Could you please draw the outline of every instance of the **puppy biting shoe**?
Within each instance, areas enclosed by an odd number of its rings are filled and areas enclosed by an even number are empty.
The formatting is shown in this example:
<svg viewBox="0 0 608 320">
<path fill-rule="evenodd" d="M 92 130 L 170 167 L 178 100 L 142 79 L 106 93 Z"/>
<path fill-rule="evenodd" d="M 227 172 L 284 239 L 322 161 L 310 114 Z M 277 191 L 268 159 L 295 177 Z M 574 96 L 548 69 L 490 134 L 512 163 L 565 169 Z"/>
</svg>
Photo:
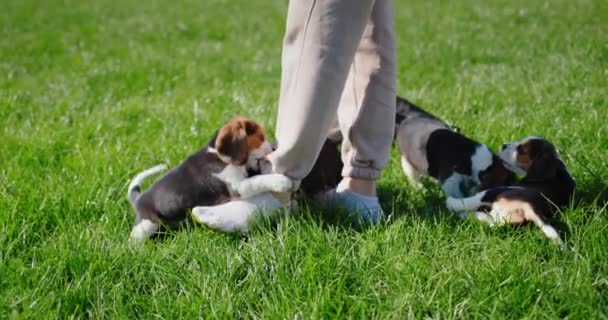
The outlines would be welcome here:
<svg viewBox="0 0 608 320">
<path fill-rule="evenodd" d="M 377 197 L 367 196 L 348 190 L 341 190 L 338 186 L 338 189 L 333 189 L 327 192 L 326 197 L 326 204 L 330 207 L 343 207 L 351 214 L 355 223 L 362 225 L 374 225 L 379 223 L 384 214 Z"/>
</svg>

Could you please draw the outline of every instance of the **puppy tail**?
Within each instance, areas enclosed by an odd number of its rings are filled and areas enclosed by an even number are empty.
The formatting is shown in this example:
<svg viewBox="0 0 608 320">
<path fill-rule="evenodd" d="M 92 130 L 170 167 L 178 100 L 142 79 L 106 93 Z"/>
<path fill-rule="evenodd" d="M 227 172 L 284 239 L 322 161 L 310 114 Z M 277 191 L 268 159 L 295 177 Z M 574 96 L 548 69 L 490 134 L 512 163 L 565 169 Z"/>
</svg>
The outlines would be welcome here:
<svg viewBox="0 0 608 320">
<path fill-rule="evenodd" d="M 564 244 L 557 229 L 550 223 L 550 221 L 543 216 L 538 214 L 531 206 L 525 206 L 524 211 L 524 215 L 525 219 L 532 222 L 541 229 L 541 230 L 548 238 L 557 243 L 564 248 Z"/>
<path fill-rule="evenodd" d="M 141 193 L 140 185 L 143 181 L 149 177 L 157 174 L 167 169 L 167 164 L 162 164 L 145 170 L 136 175 L 131 181 L 128 188 L 128 192 L 127 196 L 130 203 L 134 205 L 137 198 Z"/>
</svg>

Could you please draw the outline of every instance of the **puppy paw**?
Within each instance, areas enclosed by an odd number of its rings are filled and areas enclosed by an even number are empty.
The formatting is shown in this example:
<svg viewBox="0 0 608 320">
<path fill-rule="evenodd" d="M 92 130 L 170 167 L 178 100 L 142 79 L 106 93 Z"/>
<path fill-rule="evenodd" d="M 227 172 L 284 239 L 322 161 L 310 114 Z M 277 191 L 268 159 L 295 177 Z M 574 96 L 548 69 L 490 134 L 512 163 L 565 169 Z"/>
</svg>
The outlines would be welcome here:
<svg viewBox="0 0 608 320">
<path fill-rule="evenodd" d="M 460 207 L 459 203 L 460 205 L 461 200 L 456 198 L 451 197 L 447 197 L 445 202 L 446 206 L 449 210 L 455 211 Z"/>
<path fill-rule="evenodd" d="M 484 212 L 480 211 L 477 211 L 473 213 L 474 217 L 478 219 L 477 220 L 490 226 L 491 227 L 492 227 L 496 224 L 495 223 L 491 216 L 490 216 Z"/>
<path fill-rule="evenodd" d="M 133 227 L 130 237 L 130 243 L 137 244 L 145 242 L 148 239 L 155 234 L 159 226 L 151 221 L 147 219 L 143 219 L 143 220 Z"/>
<path fill-rule="evenodd" d="M 221 218 L 213 212 L 213 207 L 208 207 L 200 206 L 192 209 L 192 218 L 197 222 L 205 225 L 211 228 L 218 229 L 221 225 Z"/>
<path fill-rule="evenodd" d="M 192 209 L 192 218 L 199 223 L 205 225 L 209 228 L 225 232 L 234 232 L 247 233 L 249 229 L 249 218 L 255 211 L 257 207 L 250 203 L 242 201 L 233 201 L 218 206 L 206 207 L 200 206 Z"/>
<path fill-rule="evenodd" d="M 268 176 L 269 181 L 269 185 L 270 189 L 271 190 L 275 192 L 287 192 L 292 190 L 293 188 L 293 181 L 289 178 L 281 174 L 272 174 Z"/>
</svg>

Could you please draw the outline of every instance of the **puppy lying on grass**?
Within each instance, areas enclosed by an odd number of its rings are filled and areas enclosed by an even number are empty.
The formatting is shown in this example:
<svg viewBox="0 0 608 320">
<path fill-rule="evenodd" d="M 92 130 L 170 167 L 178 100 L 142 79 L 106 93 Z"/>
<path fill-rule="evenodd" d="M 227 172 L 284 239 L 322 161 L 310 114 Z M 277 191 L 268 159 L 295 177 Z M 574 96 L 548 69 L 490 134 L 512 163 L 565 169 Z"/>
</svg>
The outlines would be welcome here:
<svg viewBox="0 0 608 320">
<path fill-rule="evenodd" d="M 218 206 L 200 206 L 193 208 L 192 215 L 194 220 L 211 228 L 227 232 L 233 232 L 246 233 L 249 231 L 253 210 L 243 210 L 244 208 L 259 209 L 255 212 L 262 214 L 269 214 L 273 212 L 273 208 L 281 207 L 282 205 L 274 196 L 266 194 L 258 195 L 242 201 L 228 202 Z M 341 142 L 341 136 L 337 136 L 326 140 L 314 165 L 310 173 L 301 181 L 300 188 L 300 192 L 318 202 L 325 196 L 325 192 L 336 187 L 341 179 L 341 173 L 343 165 L 338 147 Z M 267 161 L 262 161 L 258 172 L 252 171 L 251 174 L 269 173 L 271 170 L 270 165 Z"/>
<path fill-rule="evenodd" d="M 553 144 L 543 138 L 529 137 L 517 142 L 503 145 L 503 149 L 500 155 L 510 169 L 517 173 L 525 175 L 522 180 L 512 186 L 507 186 L 489 189 L 467 198 L 447 197 L 446 206 L 451 210 L 462 212 L 473 211 L 476 218 L 490 225 L 499 225 L 510 224 L 519 225 L 531 222 L 541 229 L 548 238 L 564 245 L 559 233 L 558 227 L 557 212 L 555 208 L 563 208 L 569 205 L 573 199 L 576 183 L 564 163 L 560 158 Z"/>
<path fill-rule="evenodd" d="M 135 212 L 135 222 L 131 234 L 131 240 L 137 242 L 144 241 L 156 233 L 161 223 L 175 225 L 186 219 L 187 211 L 197 206 L 210 206 L 224 203 L 232 199 L 247 198 L 266 192 L 285 192 L 294 188 L 291 179 L 279 174 L 271 174 L 248 177 L 247 170 L 258 170 L 261 159 L 272 151 L 261 126 L 250 119 L 236 117 L 222 126 L 204 147 L 189 157 L 154 183 L 149 189 L 142 193 L 139 185 L 148 177 L 159 173 L 167 167 L 160 165 L 144 171 L 137 175 L 131 182 L 128 189 L 128 198 Z"/>
</svg>

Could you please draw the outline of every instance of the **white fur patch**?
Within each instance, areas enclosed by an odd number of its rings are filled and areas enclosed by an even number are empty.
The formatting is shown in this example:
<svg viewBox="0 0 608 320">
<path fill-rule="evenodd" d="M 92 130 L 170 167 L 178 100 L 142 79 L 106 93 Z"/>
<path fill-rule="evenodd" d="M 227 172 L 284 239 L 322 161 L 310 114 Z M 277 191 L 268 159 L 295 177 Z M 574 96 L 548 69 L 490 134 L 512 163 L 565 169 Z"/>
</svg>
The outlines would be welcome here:
<svg viewBox="0 0 608 320">
<path fill-rule="evenodd" d="M 131 233 L 130 238 L 132 242 L 142 242 L 146 240 L 156 233 L 159 226 L 151 221 L 147 219 L 142 219 L 138 224 L 134 226 Z"/>
<path fill-rule="evenodd" d="M 242 181 L 238 184 L 237 191 L 241 198 L 248 198 L 258 194 L 271 191 L 276 192 L 287 192 L 293 190 L 293 183 L 291 179 L 281 174 L 267 174 L 263 175 L 259 175 L 248 178 Z"/>
<path fill-rule="evenodd" d="M 402 168 L 410 183 L 414 188 L 419 189 L 423 187 L 423 186 L 419 179 L 420 179 L 420 174 L 407 159 L 406 157 L 402 155 L 401 158 L 401 164 Z"/>
<path fill-rule="evenodd" d="M 550 239 L 556 241 L 561 242 L 560 236 L 559 235 L 555 228 L 551 227 L 553 226 L 547 225 L 546 224 L 541 226 L 541 229 L 546 236 Z"/>
<path fill-rule="evenodd" d="M 479 173 L 485 170 L 493 164 L 493 154 L 485 145 L 481 145 L 476 148 L 474 153 L 471 158 L 471 166 L 473 179 L 479 184 L 480 183 L 479 178 Z"/>
<path fill-rule="evenodd" d="M 247 178 L 247 171 L 245 166 L 239 166 L 228 164 L 222 171 L 218 173 L 214 174 L 214 176 L 226 183 L 229 187 L 229 188 L 233 190 L 237 190 L 240 182 Z"/>
<path fill-rule="evenodd" d="M 272 146 L 266 141 L 265 141 L 256 149 L 252 150 L 249 154 L 247 163 L 247 167 L 255 170 L 259 170 L 260 169 L 258 164 L 260 159 L 262 159 L 267 155 L 272 152 Z"/>
<path fill-rule="evenodd" d="M 157 174 L 166 169 L 167 169 L 167 165 L 165 164 L 161 164 L 145 170 L 136 175 L 129 184 L 128 191 L 130 191 L 141 184 L 144 180 L 150 176 Z"/>
<path fill-rule="evenodd" d="M 495 225 L 495 221 L 486 213 L 481 211 L 477 211 L 473 213 L 476 219 L 477 217 L 477 220 L 486 224 L 490 226 L 494 226 Z"/>
<path fill-rule="evenodd" d="M 501 226 L 505 225 L 505 223 L 510 221 L 509 217 L 510 219 L 511 212 L 501 207 L 496 207 L 498 206 L 493 205 L 491 210 L 488 214 L 492 219 L 495 223 L 496 225 Z"/>
<path fill-rule="evenodd" d="M 448 197 L 446 200 L 446 205 L 449 210 L 458 211 L 474 211 L 484 204 L 482 200 L 486 193 L 487 192 L 483 191 L 473 196 L 465 198 L 460 198 Z"/>
<path fill-rule="evenodd" d="M 517 143 L 508 143 L 506 148 L 501 151 L 498 156 L 504 161 L 506 167 L 511 171 L 517 174 L 524 175 L 526 172 L 521 168 L 517 166 L 517 146 L 520 144 L 516 142 Z"/>
<path fill-rule="evenodd" d="M 247 198 L 266 192 L 286 192 L 291 191 L 294 187 L 293 181 L 289 178 L 281 174 L 271 174 L 259 175 L 248 178 L 246 168 L 243 166 L 228 165 L 219 173 L 213 175 L 223 181 L 228 185 L 230 189 L 237 192 L 241 198 Z"/>
<path fill-rule="evenodd" d="M 210 207 L 195 207 L 192 211 L 193 218 L 200 223 L 207 225 L 208 227 L 226 232 L 235 232 L 246 233 L 249 231 L 251 218 L 258 214 L 270 213 L 274 210 L 283 207 L 282 203 L 269 194 L 261 194 L 248 199 L 232 201 L 221 205 Z"/>
<path fill-rule="evenodd" d="M 449 197 L 460 198 L 466 196 L 462 192 L 460 188 L 461 184 L 466 182 L 466 181 L 471 179 L 471 177 L 467 175 L 464 175 L 454 172 L 451 176 L 442 183 L 442 189 L 445 195 Z"/>
</svg>

